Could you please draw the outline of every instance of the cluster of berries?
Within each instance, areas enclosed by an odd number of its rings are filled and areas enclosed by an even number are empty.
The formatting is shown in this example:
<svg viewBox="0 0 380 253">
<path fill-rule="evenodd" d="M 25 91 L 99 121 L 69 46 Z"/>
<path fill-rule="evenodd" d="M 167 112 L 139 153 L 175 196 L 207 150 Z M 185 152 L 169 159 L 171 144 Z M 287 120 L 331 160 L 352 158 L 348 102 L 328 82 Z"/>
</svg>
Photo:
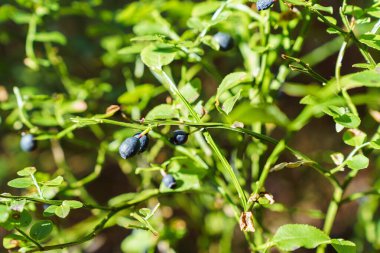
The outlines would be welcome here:
<svg viewBox="0 0 380 253">
<path fill-rule="evenodd" d="M 136 154 L 144 152 L 147 148 L 149 143 L 149 138 L 146 134 L 138 133 L 133 136 L 126 138 L 119 147 L 119 153 L 122 158 L 125 159 L 135 156 Z M 175 130 L 172 134 L 169 140 L 172 144 L 177 145 L 181 145 L 187 142 L 188 137 L 188 133 L 184 131 L 180 130 Z M 173 190 L 176 186 L 176 180 L 171 174 L 167 174 L 163 177 L 162 181 L 165 186 Z"/>
</svg>

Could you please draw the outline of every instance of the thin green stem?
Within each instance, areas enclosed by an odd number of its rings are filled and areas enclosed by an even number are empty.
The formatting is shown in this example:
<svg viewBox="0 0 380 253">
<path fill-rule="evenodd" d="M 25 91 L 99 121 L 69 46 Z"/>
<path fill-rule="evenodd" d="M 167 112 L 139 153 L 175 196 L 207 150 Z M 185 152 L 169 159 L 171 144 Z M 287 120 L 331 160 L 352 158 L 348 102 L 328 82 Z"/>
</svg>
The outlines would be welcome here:
<svg viewBox="0 0 380 253">
<path fill-rule="evenodd" d="M 265 80 L 264 81 L 265 74 L 268 69 L 268 59 L 269 47 L 262 55 L 261 60 L 260 71 L 257 79 L 256 79 L 258 86 L 259 84 L 262 88 L 262 92 L 263 96 L 267 96 L 269 92 L 270 88 L 270 82 L 268 81 L 264 82 Z M 271 26 L 270 21 L 270 10 L 269 10 L 265 12 L 266 18 L 265 22 L 261 23 L 262 28 L 262 43 L 261 43 L 263 47 L 268 47 L 268 43 L 269 39 Z"/>
<path fill-rule="evenodd" d="M 285 140 L 281 140 L 280 143 L 279 141 L 271 154 L 267 160 L 264 166 L 263 170 L 260 175 L 259 180 L 256 184 L 256 186 L 254 194 L 258 194 L 262 189 L 264 185 L 269 173 L 272 166 L 277 160 L 281 152 L 285 150 L 286 148 Z M 248 211 L 253 206 L 254 202 L 249 202 L 245 211 Z"/>
<path fill-rule="evenodd" d="M 29 175 L 31 176 L 33 183 L 36 188 L 39 195 L 41 199 L 44 199 L 40 186 L 39 186 L 37 181 L 34 175 L 33 174 Z"/>
<path fill-rule="evenodd" d="M 34 61 L 35 61 L 36 58 L 33 46 L 34 41 L 37 27 L 37 16 L 36 14 L 32 14 L 29 20 L 29 25 L 28 30 L 25 47 L 26 55 L 29 58 Z"/>
<path fill-rule="evenodd" d="M 327 211 L 325 220 L 323 228 L 323 231 L 328 235 L 330 234 L 332 227 L 336 217 L 339 206 L 341 202 L 344 190 L 343 189 L 339 187 L 335 187 L 334 191 L 333 198 L 330 203 Z M 317 253 L 323 253 L 325 252 L 326 244 L 321 244 L 317 249 Z"/>
<path fill-rule="evenodd" d="M 354 193 L 343 199 L 342 198 L 341 204 L 348 203 L 359 199 L 362 198 L 366 197 L 370 195 L 380 196 L 380 189 L 374 189 L 372 190 L 367 191 L 363 192 L 360 192 Z"/>
<path fill-rule="evenodd" d="M 90 174 L 83 178 L 70 184 L 70 188 L 76 188 L 81 187 L 95 180 L 101 173 L 105 159 L 106 152 L 107 148 L 107 146 L 106 142 L 104 142 L 100 144 L 100 147 L 98 153 L 96 164 L 93 171 Z"/>
<path fill-rule="evenodd" d="M 18 87 L 14 87 L 13 90 L 16 98 L 18 109 L 18 114 L 22 123 L 27 126 L 27 127 L 33 131 L 37 131 L 38 130 L 28 119 L 23 109 L 24 107 L 24 102 L 20 91 Z"/>
<path fill-rule="evenodd" d="M 217 10 L 216 10 L 211 19 L 211 21 L 213 21 L 219 17 L 219 16 L 222 12 L 228 3 L 228 1 L 224 2 L 223 2 Z M 195 44 L 199 44 L 201 40 L 207 33 L 210 28 L 210 26 L 206 26 L 201 32 L 198 36 L 195 41 Z"/>
<path fill-rule="evenodd" d="M 16 196 L 12 195 L 0 194 L 0 198 L 10 199 L 21 200 L 27 200 L 36 203 L 40 204 L 55 205 L 60 206 L 64 200 L 50 200 L 37 198 L 33 197 L 23 196 Z M 111 207 L 96 205 L 85 203 L 83 203 L 83 207 L 89 209 L 109 210 L 113 210 L 113 208 Z"/>
<path fill-rule="evenodd" d="M 337 58 L 335 70 L 335 76 L 337 84 L 337 85 L 341 91 L 344 98 L 348 106 L 353 114 L 358 115 L 358 113 L 356 107 L 352 101 L 348 93 L 346 88 L 342 88 L 342 86 L 340 82 L 341 76 L 341 70 L 343 58 L 348 44 L 348 41 L 344 41 L 341 47 Z"/>
<path fill-rule="evenodd" d="M 36 245 L 39 250 L 43 250 L 43 248 L 41 244 L 40 244 L 26 233 L 20 229 L 19 228 L 15 228 L 15 230 L 25 237 L 26 239 Z"/>
</svg>

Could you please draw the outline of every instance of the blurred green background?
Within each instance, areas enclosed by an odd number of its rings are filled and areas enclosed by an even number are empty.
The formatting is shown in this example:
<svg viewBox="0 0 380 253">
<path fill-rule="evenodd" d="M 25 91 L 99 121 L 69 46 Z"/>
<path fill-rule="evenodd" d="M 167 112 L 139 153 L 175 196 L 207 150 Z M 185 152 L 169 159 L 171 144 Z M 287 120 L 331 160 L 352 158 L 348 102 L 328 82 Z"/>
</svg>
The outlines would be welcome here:
<svg viewBox="0 0 380 253">
<path fill-rule="evenodd" d="M 118 50 L 130 44 L 130 38 L 161 30 L 161 26 L 152 20 L 152 13 L 156 10 L 180 33 L 186 30 L 193 6 L 199 1 L 138 1 L 96 0 L 80 1 L 64 0 L 58 1 L 46 0 L 39 11 L 46 13 L 37 27 L 40 32 L 56 32 L 52 44 L 35 42 L 33 46 L 36 58 L 47 58 L 51 63 L 40 61 L 38 69 L 25 53 L 31 8 L 36 1 L 22 0 L 13 1 L 2 0 L 0 6 L 0 192 L 12 191 L 5 183 L 14 177 L 17 170 L 33 165 L 41 172 L 54 173 L 59 165 L 59 158 L 53 156 L 60 152 L 54 142 L 40 140 L 38 150 L 31 153 L 22 152 L 19 146 L 21 133 L 28 130 L 18 117 L 13 87 L 17 86 L 28 100 L 25 106 L 31 119 L 31 123 L 53 132 L 65 127 L 69 117 L 94 115 L 104 113 L 109 105 L 120 104 L 128 118 L 140 119 L 153 107 L 166 101 L 168 95 L 147 70 L 141 73 L 142 64 L 132 55 L 119 55 Z M 163 222 L 173 229 L 164 233 L 177 252 L 220 252 L 220 248 L 232 237 L 232 252 L 247 252 L 243 236 L 235 225 L 233 217 L 227 218 L 221 214 L 219 203 L 209 196 L 194 196 L 190 194 L 179 194 L 160 198 Z M 294 210 L 289 212 L 267 211 L 262 213 L 266 227 L 271 231 L 286 223 L 307 223 L 320 227 L 323 221 L 318 210 L 325 211 L 330 200 L 332 191 L 321 176 L 308 169 L 296 170 L 284 170 L 270 175 L 266 185 L 277 201 Z M 102 139 L 112 140 L 118 133 L 125 137 L 126 132 L 120 133 L 120 128 L 103 125 L 101 130 L 95 126 L 90 129 L 86 128 L 77 130 L 72 138 L 63 138 L 61 142 L 66 164 L 78 179 L 90 173 L 95 165 L 98 148 Z M 330 118 L 325 117 L 314 120 L 294 136 L 289 145 L 318 160 L 328 162 L 330 153 L 336 150 L 348 153 L 349 149 L 341 140 L 341 134 L 336 133 L 334 123 Z M 108 154 L 101 176 L 88 186 L 89 192 L 98 203 L 105 203 L 111 198 L 122 193 L 138 191 L 143 183 L 141 178 L 131 172 L 133 166 L 118 161 L 115 154 Z M 326 33 L 324 25 L 314 20 L 309 30 L 300 56 L 305 56 L 318 47 L 330 42 L 330 46 L 325 48 L 322 59 L 308 58 L 309 62 L 316 62 L 315 71 L 328 78 L 334 75 L 334 66 L 338 49 L 342 40 Z M 216 77 L 206 70 L 201 71 L 199 75 L 203 88 L 201 96 L 206 99 L 215 94 L 220 78 L 241 67 L 243 60 L 237 48 L 223 54 L 209 50 L 204 59 L 213 64 L 221 77 Z M 331 236 L 365 242 L 363 230 L 371 222 L 378 219 L 365 220 L 365 208 L 358 214 L 359 202 L 354 202 L 341 207 Z M 124 238 L 132 232 L 121 227 L 112 227 L 96 238 L 84 252 L 120 252 L 133 244 Z M 380 159 L 371 161 L 370 168 L 360 173 L 351 187 L 350 191 L 366 190 L 378 176 Z M 289 118 L 295 118 L 302 108 L 298 98 L 279 92 L 277 104 Z M 243 141 L 216 129 L 213 133 L 219 145 L 227 150 Z M 358 62 L 359 52 L 354 48 L 349 48 L 344 61 L 342 75 L 354 71 L 353 64 Z M 137 94 L 138 98 L 130 97 L 122 104 L 120 97 L 133 87 L 137 86 L 147 84 L 148 96 Z M 64 227 L 72 225 L 88 216 L 87 211 L 78 211 L 65 220 L 55 220 Z M 370 132 L 378 125 L 367 114 L 366 108 L 358 107 L 363 116 L 363 127 Z M 237 22 L 223 25 L 223 29 L 238 37 L 241 32 Z M 287 80 L 307 84 L 313 83 L 309 77 L 291 74 Z M 163 148 L 154 161 L 160 163 L 171 157 L 171 150 Z M 321 5 L 333 5 L 336 10 L 339 1 L 319 1 Z M 171 65 L 174 73 L 181 71 L 180 62 L 175 62 Z M 129 240 L 135 242 L 143 240 L 136 231 Z M 271 136 L 281 138 L 282 130 L 275 130 Z M 365 6 L 367 1 L 355 1 L 356 5 Z M 163 244 L 158 246 L 163 253 L 168 245 Z M 8 233 L 0 227 L 0 238 Z M 124 117 L 118 114 L 114 118 L 124 122 Z M 374 238 L 374 245 L 380 246 L 379 238 Z M 284 155 L 280 160 L 287 161 L 293 159 Z M 313 250 L 299 250 L 295 252 L 313 252 Z M 371 214 L 379 216 L 379 210 Z M 225 228 L 230 234 L 222 233 Z M 13 194 L 21 193 L 12 189 Z M 127 246 L 119 247 L 122 242 Z M 143 165 L 147 161 L 138 161 Z M 378 221 L 376 230 L 380 230 Z M 147 92 L 143 88 L 140 93 Z M 274 10 L 279 10 L 276 4 Z"/>
</svg>

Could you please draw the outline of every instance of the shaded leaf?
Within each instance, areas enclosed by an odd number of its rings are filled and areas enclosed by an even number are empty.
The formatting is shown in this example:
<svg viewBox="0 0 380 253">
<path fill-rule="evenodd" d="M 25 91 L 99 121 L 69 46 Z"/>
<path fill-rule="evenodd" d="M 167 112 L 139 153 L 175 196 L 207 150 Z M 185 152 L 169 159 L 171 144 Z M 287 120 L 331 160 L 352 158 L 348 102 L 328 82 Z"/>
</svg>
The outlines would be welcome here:
<svg viewBox="0 0 380 253">
<path fill-rule="evenodd" d="M 49 220 L 42 220 L 44 221 L 39 221 L 34 224 L 31 228 L 30 231 L 30 235 L 33 239 L 37 240 L 41 240 L 45 238 L 52 232 L 53 228 L 53 223 Z"/>
</svg>

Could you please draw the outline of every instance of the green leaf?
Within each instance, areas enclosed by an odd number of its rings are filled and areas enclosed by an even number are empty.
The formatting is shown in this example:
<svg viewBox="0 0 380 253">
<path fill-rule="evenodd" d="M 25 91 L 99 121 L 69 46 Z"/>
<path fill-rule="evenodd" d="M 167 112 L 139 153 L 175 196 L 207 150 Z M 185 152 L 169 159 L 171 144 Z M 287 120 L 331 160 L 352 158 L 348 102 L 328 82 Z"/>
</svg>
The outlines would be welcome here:
<svg viewBox="0 0 380 253">
<path fill-rule="evenodd" d="M 314 4 L 312 7 L 317 10 L 326 12 L 330 14 L 333 14 L 333 7 L 331 6 L 323 6 L 318 4 Z"/>
<path fill-rule="evenodd" d="M 287 251 L 293 251 L 301 247 L 304 247 L 310 249 L 315 248 L 321 244 L 325 244 L 330 242 L 330 237 L 322 231 L 312 226 L 303 224 L 288 224 L 280 227 L 277 231 L 272 239 L 272 241 L 276 246 L 282 250 Z"/>
<path fill-rule="evenodd" d="M 27 188 L 34 184 L 33 183 L 32 179 L 28 177 L 24 177 L 26 178 L 17 178 L 12 180 L 8 182 L 8 186 L 15 188 Z"/>
<path fill-rule="evenodd" d="M 59 191 L 59 187 L 54 187 L 43 185 L 41 188 L 41 190 L 42 194 L 45 199 L 50 199 L 54 198 Z"/>
<path fill-rule="evenodd" d="M 195 5 L 192 11 L 192 16 L 202 16 L 208 14 L 213 13 L 221 6 L 221 2 L 219 1 L 209 1 L 205 2 L 202 2 L 198 4 Z"/>
<path fill-rule="evenodd" d="M 141 54 L 141 58 L 145 65 L 146 65 L 151 68 L 159 68 L 159 69 L 163 66 L 170 64 L 174 59 L 176 55 L 175 51 L 173 51 L 171 47 L 166 48 L 159 48 L 154 45 L 150 45 L 142 50 Z"/>
<path fill-rule="evenodd" d="M 153 234 L 149 231 L 141 230 L 135 230 L 137 229 L 133 230 L 131 234 L 125 238 L 121 244 L 121 248 L 123 252 L 128 253 L 139 253 L 143 252 L 147 249 L 151 248 L 155 245 L 157 240 Z"/>
<path fill-rule="evenodd" d="M 24 169 L 17 172 L 17 175 L 22 176 L 30 176 L 32 175 L 36 172 L 36 168 L 34 167 L 28 167 L 24 168 Z"/>
<path fill-rule="evenodd" d="M 39 221 L 34 224 L 31 228 L 30 231 L 30 235 L 33 239 L 37 240 L 41 240 L 45 238 L 52 232 L 53 228 L 53 223 L 49 220 L 42 220 L 44 221 Z"/>
<path fill-rule="evenodd" d="M 197 89 L 191 84 L 193 83 L 187 83 L 187 84 L 180 88 L 179 90 L 180 92 L 185 98 L 189 103 L 192 103 L 196 101 L 200 94 L 199 93 Z"/>
<path fill-rule="evenodd" d="M 125 203 L 129 201 L 134 199 L 139 194 L 137 193 L 130 192 L 128 193 L 121 194 L 117 196 L 112 198 L 108 201 L 108 205 L 113 206 L 120 204 Z"/>
<path fill-rule="evenodd" d="M 58 207 L 59 206 L 53 205 L 48 206 L 45 210 L 44 209 L 43 215 L 46 217 L 50 216 L 55 215 L 55 212 Z"/>
<path fill-rule="evenodd" d="M 34 38 L 35 41 L 44 42 L 52 42 L 64 45 L 66 44 L 66 38 L 62 33 L 55 31 L 53 32 L 51 32 L 37 33 Z"/>
<path fill-rule="evenodd" d="M 160 188 L 160 192 L 179 192 L 192 189 L 200 189 L 201 185 L 201 180 L 205 175 L 207 171 L 200 169 L 194 165 L 192 161 L 187 159 L 183 160 L 173 161 L 170 165 L 169 173 L 173 175 L 176 181 L 177 185 L 175 189 L 170 189 L 161 182 Z"/>
<path fill-rule="evenodd" d="M 15 234 L 7 234 L 3 239 L 3 245 L 5 249 L 12 249 L 20 246 L 20 242 L 22 241 L 26 241 L 26 239 L 22 236 Z"/>
<path fill-rule="evenodd" d="M 281 126 L 285 126 L 289 123 L 289 119 L 287 117 L 277 106 L 273 105 L 264 105 L 256 106 L 252 105 L 248 102 L 244 103 L 241 103 L 231 111 L 230 117 L 232 121 L 238 121 L 247 124 L 258 122 L 267 123 L 275 123 Z"/>
<path fill-rule="evenodd" d="M 136 44 L 126 47 L 122 48 L 116 52 L 119 54 L 124 55 L 135 54 L 139 54 L 145 46 L 143 43 L 138 43 L 140 44 Z"/>
<path fill-rule="evenodd" d="M 252 81 L 252 79 L 250 75 L 248 73 L 244 72 L 235 72 L 227 75 L 222 81 L 217 90 L 216 98 L 217 104 L 219 101 L 219 97 L 226 91 L 242 83 L 244 83 Z"/>
<path fill-rule="evenodd" d="M 142 216 L 146 217 L 150 215 L 151 214 L 151 210 L 148 208 L 142 208 L 138 210 L 140 211 L 139 212 Z"/>
<path fill-rule="evenodd" d="M 359 72 L 352 74 L 346 75 L 342 77 L 340 82 L 344 87 L 348 89 L 362 87 L 375 87 L 379 88 L 380 86 L 380 71 L 379 69 L 376 69 L 372 70 L 367 70 L 360 72 Z M 336 81 L 337 80 L 332 81 L 335 83 Z"/>
<path fill-rule="evenodd" d="M 352 113 L 348 112 L 348 113 L 333 118 L 335 122 L 347 128 L 356 128 L 360 126 L 361 121 L 359 117 Z"/>
<path fill-rule="evenodd" d="M 323 112 L 333 117 L 334 121 L 338 124 L 344 127 L 349 128 L 356 128 L 360 125 L 361 121 L 359 117 L 350 112 L 348 112 L 346 108 L 342 107 L 332 106 L 328 106 L 327 108 L 323 109 Z"/>
<path fill-rule="evenodd" d="M 370 143 L 370 147 L 374 149 L 380 149 L 380 139 L 376 139 L 378 140 L 372 141 Z"/>
<path fill-rule="evenodd" d="M 363 132 L 357 129 L 349 129 L 344 133 L 343 138 L 344 142 L 348 145 L 353 146 L 358 146 L 364 143 L 365 140 L 367 135 Z"/>
<path fill-rule="evenodd" d="M 359 170 L 367 168 L 369 164 L 369 159 L 365 156 L 361 154 L 359 154 L 354 156 L 347 161 L 347 166 L 352 169 L 355 170 Z"/>
<path fill-rule="evenodd" d="M 338 253 L 356 253 L 356 247 L 355 243 L 341 239 L 332 239 L 331 242 L 331 244 Z"/>
<path fill-rule="evenodd" d="M 306 4 L 306 2 L 302 0 L 287 0 L 285 1 L 294 5 L 298 5 L 305 6 Z"/>
<path fill-rule="evenodd" d="M 0 205 L 0 223 L 6 222 L 9 216 L 10 211 L 8 207 L 4 205 Z"/>
<path fill-rule="evenodd" d="M 57 176 L 57 177 L 49 181 L 43 183 L 44 185 L 49 186 L 57 186 L 61 185 L 63 181 L 63 177 L 61 176 Z"/>
<path fill-rule="evenodd" d="M 375 50 L 380 50 L 380 35 L 374 34 L 365 34 L 361 35 L 359 40 L 363 43 L 372 48 L 377 49 Z"/>
<path fill-rule="evenodd" d="M 236 102 L 239 100 L 241 93 L 242 90 L 240 89 L 238 93 L 231 97 L 225 100 L 222 106 L 222 110 L 228 115 L 232 110 L 234 107 Z"/>
<path fill-rule="evenodd" d="M 167 119 L 179 118 L 178 111 L 175 109 L 174 109 L 172 105 L 164 104 L 162 104 L 155 107 L 146 115 L 145 119 L 148 120 Z"/>
<path fill-rule="evenodd" d="M 13 211 L 11 212 L 7 221 L 5 222 L 12 227 L 25 227 L 29 225 L 31 223 L 32 219 L 31 215 L 25 210 L 21 211 L 23 212 Z"/>
<path fill-rule="evenodd" d="M 378 18 L 380 18 L 380 10 L 379 6 L 375 7 L 372 7 L 367 9 L 367 11 L 368 15 Z"/>
<path fill-rule="evenodd" d="M 62 205 L 68 206 L 73 209 L 77 209 L 83 207 L 83 203 L 79 201 L 73 200 L 66 200 L 62 202 Z"/>
<path fill-rule="evenodd" d="M 208 36 L 203 37 L 201 41 L 203 42 L 201 43 L 203 43 L 216 51 L 218 51 L 220 48 L 220 46 L 218 42 L 211 36 L 207 35 Z"/>
<path fill-rule="evenodd" d="M 70 206 L 66 205 L 62 205 L 64 204 L 61 205 L 56 207 L 54 212 L 58 217 L 63 218 L 67 217 L 70 211 Z"/>
<path fill-rule="evenodd" d="M 151 97 L 155 91 L 155 89 L 154 85 L 150 84 L 142 84 L 137 86 L 133 89 L 133 90 L 125 92 L 118 98 L 118 102 L 122 104 L 131 104 L 135 105 L 136 104 L 142 99 L 146 97 Z"/>
</svg>

